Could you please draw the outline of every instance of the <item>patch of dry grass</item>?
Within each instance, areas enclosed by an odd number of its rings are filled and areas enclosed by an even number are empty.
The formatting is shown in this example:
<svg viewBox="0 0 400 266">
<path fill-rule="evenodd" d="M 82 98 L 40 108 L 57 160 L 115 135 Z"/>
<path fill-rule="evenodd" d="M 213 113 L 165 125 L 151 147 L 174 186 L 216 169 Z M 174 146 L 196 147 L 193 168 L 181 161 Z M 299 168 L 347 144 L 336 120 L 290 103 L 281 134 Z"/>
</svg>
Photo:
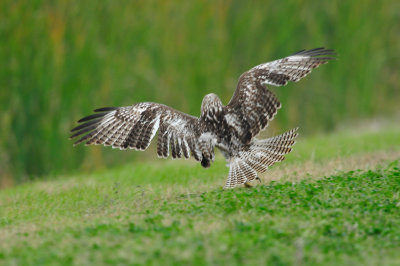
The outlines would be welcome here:
<svg viewBox="0 0 400 266">
<path fill-rule="evenodd" d="M 301 163 L 281 164 L 260 176 L 264 182 L 283 180 L 281 181 L 291 181 L 296 182 L 305 179 L 317 179 L 343 172 L 359 169 L 367 170 L 376 168 L 377 167 L 388 162 L 400 159 L 400 151 L 375 151 L 377 152 L 372 152 L 361 154 L 352 155 L 347 157 L 340 157 L 333 159 L 325 160 L 317 163 L 315 160 L 309 160 Z"/>
</svg>

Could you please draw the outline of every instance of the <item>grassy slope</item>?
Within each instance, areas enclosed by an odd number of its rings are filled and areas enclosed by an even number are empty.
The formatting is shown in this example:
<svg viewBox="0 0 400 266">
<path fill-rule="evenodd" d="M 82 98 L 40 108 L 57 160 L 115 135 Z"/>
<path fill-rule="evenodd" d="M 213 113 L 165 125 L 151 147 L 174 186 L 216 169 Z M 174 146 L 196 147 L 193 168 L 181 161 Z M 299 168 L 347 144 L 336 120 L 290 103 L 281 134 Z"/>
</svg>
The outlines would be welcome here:
<svg viewBox="0 0 400 266">
<path fill-rule="evenodd" d="M 325 262 L 329 264 L 340 262 L 348 264 L 400 264 L 400 216 L 399 212 L 400 168 L 398 161 L 377 170 L 337 173 L 327 178 L 294 182 L 274 182 L 247 189 L 224 190 L 220 188 L 227 173 L 223 160 L 218 160 L 211 169 L 205 170 L 190 161 L 179 161 L 126 166 L 92 174 L 61 177 L 54 180 L 35 182 L 0 192 L 0 264 L 44 264 L 71 263 L 83 265 L 92 264 L 138 263 L 195 264 L 207 263 L 232 264 L 244 263 L 299 264 L 303 262 L 314 264 Z M 387 128 L 378 132 L 355 133 L 347 131 L 325 137 L 316 137 L 301 140 L 286 162 L 274 168 L 271 172 L 312 161 L 321 166 L 341 155 L 345 160 L 364 153 L 381 151 L 396 155 L 400 154 L 400 128 Z"/>
</svg>

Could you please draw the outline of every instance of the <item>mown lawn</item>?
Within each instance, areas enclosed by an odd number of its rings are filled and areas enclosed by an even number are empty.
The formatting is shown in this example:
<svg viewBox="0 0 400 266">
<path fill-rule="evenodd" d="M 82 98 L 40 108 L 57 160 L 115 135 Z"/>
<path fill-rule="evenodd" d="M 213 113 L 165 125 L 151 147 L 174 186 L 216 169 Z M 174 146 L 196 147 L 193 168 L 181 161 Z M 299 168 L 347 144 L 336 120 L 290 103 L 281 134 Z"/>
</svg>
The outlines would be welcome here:
<svg viewBox="0 0 400 266">
<path fill-rule="evenodd" d="M 227 171 L 222 160 L 218 160 L 210 169 L 205 170 L 191 161 L 173 161 L 130 165 L 86 175 L 61 176 L 43 181 L 36 181 L 13 188 L 0 191 L 0 265 L 55 265 L 59 264 L 92 265 L 119 264 L 186 265 L 218 264 L 229 265 L 241 264 L 296 265 L 339 264 L 356 265 L 400 265 L 400 162 L 392 160 L 370 170 L 357 170 L 346 172 L 336 172 L 326 177 L 312 175 L 300 181 L 285 181 L 265 182 L 253 188 L 222 189 Z M 311 160 L 316 162 L 315 167 L 323 167 L 328 162 L 341 156 L 345 162 L 354 155 L 391 153 L 396 157 L 400 149 L 399 128 L 386 128 L 379 131 L 341 132 L 324 137 L 301 139 L 287 161 L 272 169 L 271 173 L 276 173 L 282 169 L 305 164 Z"/>
</svg>

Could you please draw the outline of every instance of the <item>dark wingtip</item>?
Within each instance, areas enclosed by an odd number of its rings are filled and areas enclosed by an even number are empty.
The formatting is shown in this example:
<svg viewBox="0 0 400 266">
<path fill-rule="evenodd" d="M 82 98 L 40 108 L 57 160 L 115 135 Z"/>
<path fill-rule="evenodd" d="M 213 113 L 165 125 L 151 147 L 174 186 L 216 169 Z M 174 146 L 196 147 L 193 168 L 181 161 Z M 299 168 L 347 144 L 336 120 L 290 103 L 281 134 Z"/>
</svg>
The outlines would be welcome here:
<svg viewBox="0 0 400 266">
<path fill-rule="evenodd" d="M 86 140 L 86 139 L 90 137 L 91 132 L 96 129 L 96 128 L 101 122 L 104 116 L 111 111 L 118 109 L 118 107 L 105 107 L 97 109 L 93 111 L 97 113 L 82 118 L 78 121 L 79 125 L 69 131 L 73 134 L 68 139 L 72 139 L 78 136 L 82 136 L 86 133 L 90 133 L 81 138 L 73 144 L 75 146 Z"/>
<path fill-rule="evenodd" d="M 84 123 L 79 125 L 70 130 L 70 132 L 73 132 L 78 130 L 84 127 L 97 123 L 109 112 L 118 109 L 117 107 L 102 107 L 104 108 L 95 109 L 94 112 L 102 112 L 100 113 L 96 113 L 82 118 L 77 122 L 79 123 L 86 122 Z"/>
<path fill-rule="evenodd" d="M 300 50 L 292 54 L 292 55 L 296 55 L 305 51 L 305 49 L 301 49 L 303 50 Z"/>
<path fill-rule="evenodd" d="M 104 108 L 99 108 L 94 110 L 94 112 L 107 112 L 112 111 L 118 109 L 118 107 L 102 107 Z"/>
<path fill-rule="evenodd" d="M 77 126 L 70 130 L 71 133 L 78 130 L 85 128 L 92 125 L 97 124 L 103 119 L 101 118 L 97 118 L 97 119 L 86 122 Z"/>
<path fill-rule="evenodd" d="M 326 49 L 323 47 L 317 47 L 319 48 L 315 48 L 308 50 L 308 52 L 317 51 Z"/>
<path fill-rule="evenodd" d="M 95 113 L 97 114 L 93 114 L 85 117 L 79 120 L 78 119 L 78 123 L 79 123 L 91 120 L 96 118 L 101 117 L 105 115 L 105 113 Z"/>
<path fill-rule="evenodd" d="M 305 55 L 313 57 L 323 56 L 324 55 L 328 55 L 335 56 L 336 54 L 335 50 L 333 49 L 326 49 L 323 47 L 313 48 L 315 49 L 306 50 L 304 49 L 297 52 L 291 55 Z M 330 60 L 337 59 L 334 57 L 325 57 L 322 59 Z"/>
</svg>

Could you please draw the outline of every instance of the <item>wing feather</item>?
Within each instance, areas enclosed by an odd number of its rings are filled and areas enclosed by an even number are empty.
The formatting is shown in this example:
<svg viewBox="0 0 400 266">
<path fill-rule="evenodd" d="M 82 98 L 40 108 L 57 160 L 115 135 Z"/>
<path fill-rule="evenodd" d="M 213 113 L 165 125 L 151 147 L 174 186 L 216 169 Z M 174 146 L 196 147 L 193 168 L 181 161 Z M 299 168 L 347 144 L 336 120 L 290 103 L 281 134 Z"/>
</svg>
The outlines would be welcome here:
<svg viewBox="0 0 400 266">
<path fill-rule="evenodd" d="M 201 152 L 199 157 L 198 144 L 195 143 L 198 138 L 198 118 L 183 113 L 161 104 L 146 102 L 127 107 L 107 107 L 94 110 L 96 113 L 83 118 L 79 120 L 81 124 L 71 130 L 72 133 L 71 138 L 80 137 L 73 145 L 77 145 L 83 142 L 87 145 L 92 144 L 110 146 L 121 149 L 127 149 L 146 150 L 158 130 L 159 133 L 157 147 L 157 154 L 161 157 L 168 157 L 170 149 L 174 158 L 189 157 L 193 154 L 196 160 L 201 160 Z"/>
<path fill-rule="evenodd" d="M 279 101 L 273 93 L 267 89 L 266 85 L 271 85 L 280 86 L 285 85 L 290 81 L 296 82 L 310 73 L 315 68 L 333 59 L 335 54 L 334 50 L 321 48 L 317 48 L 309 50 L 302 50 L 287 57 L 259 65 L 242 74 L 240 78 L 234 94 L 227 106 L 227 111 L 225 117 L 226 122 L 234 131 L 236 135 L 243 143 L 248 144 L 251 140 L 256 135 L 267 126 L 269 121 L 273 119 L 281 105 Z"/>
<path fill-rule="evenodd" d="M 256 73 L 258 81 L 262 84 L 267 84 L 277 86 L 281 86 L 286 85 L 290 81 L 296 82 L 310 73 L 313 69 L 318 67 L 323 64 L 326 64 L 330 60 L 335 59 L 335 53 L 333 49 L 316 48 L 309 50 L 303 50 L 284 58 L 258 65 L 245 73 Z"/>
</svg>

